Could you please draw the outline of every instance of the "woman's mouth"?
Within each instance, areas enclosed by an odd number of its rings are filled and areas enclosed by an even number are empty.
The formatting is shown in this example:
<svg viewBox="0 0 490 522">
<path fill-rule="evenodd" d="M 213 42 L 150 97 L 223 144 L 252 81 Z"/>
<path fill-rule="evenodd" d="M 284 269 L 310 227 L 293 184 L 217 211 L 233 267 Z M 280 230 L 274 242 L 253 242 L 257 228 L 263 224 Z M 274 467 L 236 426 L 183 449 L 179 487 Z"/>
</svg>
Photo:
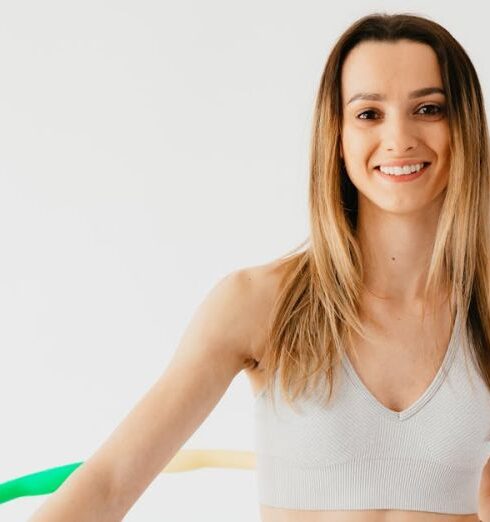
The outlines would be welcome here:
<svg viewBox="0 0 490 522">
<path fill-rule="evenodd" d="M 406 182 L 414 180 L 422 176 L 427 170 L 430 165 L 430 162 L 424 162 L 423 167 L 419 170 L 411 173 L 405 174 L 389 174 L 381 171 L 379 166 L 375 167 L 376 172 L 383 178 L 393 182 Z"/>
</svg>

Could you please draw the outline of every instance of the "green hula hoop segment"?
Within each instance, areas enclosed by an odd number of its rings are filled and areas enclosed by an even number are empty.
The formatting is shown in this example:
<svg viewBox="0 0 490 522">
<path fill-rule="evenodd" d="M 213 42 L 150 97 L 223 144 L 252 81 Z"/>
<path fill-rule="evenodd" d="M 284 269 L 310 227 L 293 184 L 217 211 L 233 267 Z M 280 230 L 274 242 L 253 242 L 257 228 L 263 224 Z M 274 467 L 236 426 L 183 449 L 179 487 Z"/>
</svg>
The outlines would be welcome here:
<svg viewBox="0 0 490 522">
<path fill-rule="evenodd" d="M 188 471 L 194 469 L 204 467 L 255 469 L 255 453 L 248 451 L 224 450 L 191 450 L 185 449 L 177 452 L 165 467 L 161 473 Z M 57 490 L 61 485 L 84 461 L 55 467 L 16 478 L 0 484 L 0 504 L 20 497 L 50 494 Z"/>
<path fill-rule="evenodd" d="M 76 463 L 60 466 L 23 476 L 0 484 L 0 503 L 4 503 L 13 499 L 24 496 L 31 496 L 48 494 L 57 490 L 59 486 L 63 483 L 70 474 L 84 462 Z"/>
</svg>

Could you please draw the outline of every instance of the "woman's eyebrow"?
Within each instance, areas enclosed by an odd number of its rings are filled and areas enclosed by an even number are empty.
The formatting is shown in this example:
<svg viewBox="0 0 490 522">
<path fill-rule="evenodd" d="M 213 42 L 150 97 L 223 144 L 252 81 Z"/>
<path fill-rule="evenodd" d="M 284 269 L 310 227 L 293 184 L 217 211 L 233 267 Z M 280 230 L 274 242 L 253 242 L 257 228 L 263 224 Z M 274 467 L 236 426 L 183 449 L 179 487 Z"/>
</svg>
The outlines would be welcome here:
<svg viewBox="0 0 490 522">
<path fill-rule="evenodd" d="M 358 93 L 351 97 L 347 104 L 347 105 L 356 100 L 384 101 L 387 97 L 378 93 L 370 93 L 362 92 Z M 435 93 L 439 93 L 445 95 L 445 91 L 440 87 L 426 87 L 424 88 L 418 89 L 409 93 L 409 99 L 417 98 L 420 97 Z"/>
</svg>

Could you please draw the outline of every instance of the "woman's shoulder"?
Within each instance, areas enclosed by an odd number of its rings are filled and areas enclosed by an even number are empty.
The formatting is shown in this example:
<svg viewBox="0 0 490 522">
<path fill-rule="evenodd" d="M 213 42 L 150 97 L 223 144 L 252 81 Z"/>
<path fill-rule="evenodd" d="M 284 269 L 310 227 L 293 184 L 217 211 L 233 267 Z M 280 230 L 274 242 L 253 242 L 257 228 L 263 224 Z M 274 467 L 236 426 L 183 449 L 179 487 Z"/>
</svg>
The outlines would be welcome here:
<svg viewBox="0 0 490 522">
<path fill-rule="evenodd" d="M 285 268 L 283 260 L 274 260 L 263 264 L 244 267 L 237 270 L 237 272 L 241 274 L 241 276 L 249 281 L 250 287 L 252 294 L 255 292 L 262 298 L 266 296 L 273 295 L 278 291 L 281 279 L 283 277 Z"/>
<path fill-rule="evenodd" d="M 240 312 L 239 318 L 241 325 L 248 334 L 251 356 L 255 362 L 255 366 L 259 365 L 264 351 L 268 327 L 272 309 L 279 292 L 285 268 L 281 260 L 274 260 L 268 263 L 240 268 L 235 275 L 242 280 L 240 284 L 244 291 L 239 294 L 241 302 L 239 306 Z"/>
</svg>

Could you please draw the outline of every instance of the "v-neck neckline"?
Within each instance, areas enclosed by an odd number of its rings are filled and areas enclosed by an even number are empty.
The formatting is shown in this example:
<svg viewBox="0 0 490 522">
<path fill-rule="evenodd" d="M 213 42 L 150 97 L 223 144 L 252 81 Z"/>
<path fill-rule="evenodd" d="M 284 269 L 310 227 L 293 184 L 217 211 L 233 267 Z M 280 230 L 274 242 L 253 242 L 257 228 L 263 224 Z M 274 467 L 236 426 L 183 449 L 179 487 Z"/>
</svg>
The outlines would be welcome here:
<svg viewBox="0 0 490 522">
<path fill-rule="evenodd" d="M 460 316 L 458 309 L 454 322 L 449 342 L 441 365 L 433 380 L 420 397 L 408 407 L 399 412 L 391 409 L 382 404 L 368 389 L 357 373 L 349 359 L 347 353 L 344 354 L 342 361 L 344 367 L 351 378 L 352 382 L 374 408 L 390 417 L 401 421 L 410 417 L 416 413 L 430 400 L 442 383 L 446 373 L 451 364 L 458 345 L 460 326 Z"/>
</svg>

